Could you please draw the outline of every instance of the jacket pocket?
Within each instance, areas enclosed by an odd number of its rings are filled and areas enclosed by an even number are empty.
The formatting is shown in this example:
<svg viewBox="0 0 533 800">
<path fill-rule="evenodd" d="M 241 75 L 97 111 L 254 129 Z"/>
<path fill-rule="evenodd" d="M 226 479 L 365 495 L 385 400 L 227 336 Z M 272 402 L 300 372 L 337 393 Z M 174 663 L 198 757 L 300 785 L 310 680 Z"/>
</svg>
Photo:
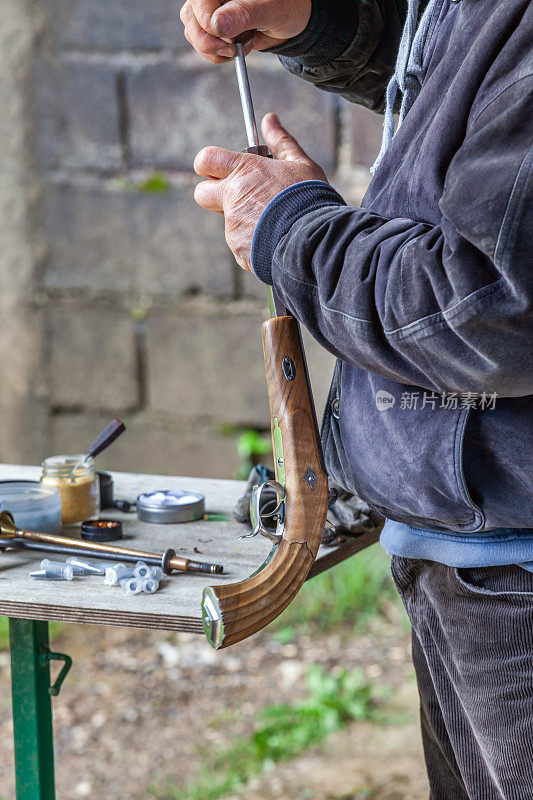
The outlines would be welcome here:
<svg viewBox="0 0 533 800">
<path fill-rule="evenodd" d="M 485 523 L 484 514 L 471 498 L 465 479 L 463 464 L 463 441 L 470 408 L 454 408 L 443 405 L 441 396 L 420 388 L 396 383 L 344 363 L 342 370 L 338 428 L 343 447 L 343 457 L 351 485 L 347 488 L 355 492 L 386 517 L 416 527 L 439 531 L 474 532 L 482 530 Z"/>
</svg>

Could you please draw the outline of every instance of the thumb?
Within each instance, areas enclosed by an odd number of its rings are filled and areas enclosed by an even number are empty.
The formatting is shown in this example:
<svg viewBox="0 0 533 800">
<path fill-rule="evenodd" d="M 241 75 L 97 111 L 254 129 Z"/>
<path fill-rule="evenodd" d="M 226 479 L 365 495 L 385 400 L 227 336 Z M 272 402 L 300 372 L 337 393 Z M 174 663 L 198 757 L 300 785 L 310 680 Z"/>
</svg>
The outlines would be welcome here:
<svg viewBox="0 0 533 800">
<path fill-rule="evenodd" d="M 226 39 L 233 38 L 247 30 L 254 29 L 265 26 L 264 15 L 264 3 L 239 0 L 230 0 L 226 2 L 213 14 L 212 20 L 213 24 L 212 27 L 221 37 Z"/>
<path fill-rule="evenodd" d="M 282 126 L 277 116 L 273 113 L 269 113 L 262 119 L 261 129 L 266 142 L 275 158 L 279 160 L 294 161 L 310 164 L 313 163 L 298 143 Z"/>
</svg>

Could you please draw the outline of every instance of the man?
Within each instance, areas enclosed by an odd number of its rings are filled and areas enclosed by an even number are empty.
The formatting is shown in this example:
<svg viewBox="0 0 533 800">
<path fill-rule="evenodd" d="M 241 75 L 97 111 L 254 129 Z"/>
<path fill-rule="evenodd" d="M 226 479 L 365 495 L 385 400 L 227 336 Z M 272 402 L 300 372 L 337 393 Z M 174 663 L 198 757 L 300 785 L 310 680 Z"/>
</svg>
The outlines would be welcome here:
<svg viewBox="0 0 533 800">
<path fill-rule="evenodd" d="M 232 38 L 246 29 L 261 29 L 252 47 L 277 53 L 288 70 L 326 90 L 385 114 L 384 139 L 372 182 L 360 208 L 348 208 L 322 172 L 271 114 L 263 120 L 263 135 L 276 161 L 208 146 L 197 155 L 194 169 L 206 179 L 196 187 L 195 198 L 202 207 L 225 215 L 226 239 L 240 265 L 274 287 L 289 309 L 338 360 L 321 433 L 329 475 L 388 517 L 381 542 L 392 555 L 393 575 L 412 621 L 414 658 L 420 691 L 423 736 L 432 800 L 525 800 L 533 797 L 533 325 L 532 205 L 531 184 L 533 9 L 527 0 L 425 0 L 229 0 L 187 0 L 181 13 L 188 39 L 205 58 L 217 64 L 233 57 Z"/>
</svg>

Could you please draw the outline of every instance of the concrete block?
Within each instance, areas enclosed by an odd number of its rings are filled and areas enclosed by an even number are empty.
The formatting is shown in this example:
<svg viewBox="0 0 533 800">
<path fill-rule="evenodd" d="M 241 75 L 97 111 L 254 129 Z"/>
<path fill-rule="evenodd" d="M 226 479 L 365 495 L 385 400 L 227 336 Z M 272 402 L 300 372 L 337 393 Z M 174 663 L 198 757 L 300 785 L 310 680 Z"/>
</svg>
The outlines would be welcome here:
<svg viewBox="0 0 533 800">
<path fill-rule="evenodd" d="M 225 243 L 222 218 L 201 210 L 194 202 L 192 185 L 176 186 L 164 194 L 144 193 L 116 182 L 91 182 L 48 184 L 45 195 L 46 227 L 50 256 L 44 279 L 48 289 L 86 289 L 92 292 L 121 292 L 152 294 L 166 297 L 201 291 L 226 297 L 233 292 L 232 257 Z"/>
<path fill-rule="evenodd" d="M 47 412 L 43 360 L 44 353 L 43 314 L 33 301 L 32 292 L 39 267 L 40 245 L 34 217 L 35 199 L 39 191 L 39 181 L 34 168 L 33 137 L 32 123 L 27 112 L 32 100 L 32 83 L 28 65 L 31 61 L 38 10 L 16 0 L 4 0 L 0 14 L 0 139 L 2 151 L 0 159 L 0 294 L 2 298 L 2 358 L 0 362 L 0 417 L 2 424 L 0 435 L 0 461 L 7 463 L 37 463 L 41 460 L 46 436 Z"/>
<path fill-rule="evenodd" d="M 359 166 L 370 167 L 374 162 L 380 150 L 382 135 L 383 116 L 361 106 L 346 103 L 346 111 L 348 130 L 348 139 L 350 150 L 350 158 L 352 166 Z"/>
<path fill-rule="evenodd" d="M 237 150 L 247 146 L 233 64 L 212 67 L 199 64 L 189 68 L 167 58 L 129 71 L 127 78 L 131 126 L 131 156 L 134 163 L 140 165 L 156 164 L 181 169 L 190 169 L 197 152 L 205 145 L 214 144 Z M 250 59 L 250 77 L 258 122 L 267 111 L 276 111 L 288 129 L 326 170 L 332 168 L 335 158 L 334 98 L 295 78 L 273 60 L 265 70 L 260 66 L 268 56 Z"/>
<path fill-rule="evenodd" d="M 269 416 L 260 325 L 265 316 L 253 310 L 205 310 L 199 303 L 196 309 L 150 312 L 147 319 L 148 399 L 150 409 L 164 413 L 206 417 L 238 425 L 269 428 Z"/>
<path fill-rule="evenodd" d="M 81 168 L 94 167 L 100 170 L 117 169 L 122 163 L 115 70 L 109 64 L 75 60 L 61 60 L 48 57 L 37 59 L 34 65 L 35 85 L 35 129 L 38 157 L 41 166 L 48 168 L 68 167 Z"/>
<path fill-rule="evenodd" d="M 179 3 L 174 0 L 126 0 L 55 0 L 55 12 L 52 17 L 53 37 L 57 47 L 81 49 L 121 50 L 155 50 L 166 48 L 177 50 L 186 46 L 182 23 L 179 19 Z"/>
<path fill-rule="evenodd" d="M 53 407 L 108 410 L 111 415 L 137 407 L 139 402 L 139 391 L 137 382 L 133 323 L 127 314 L 105 309 L 89 308 L 75 304 L 61 304 L 48 304 L 47 310 L 50 339 L 50 364 L 49 368 L 50 402 Z"/>
<path fill-rule="evenodd" d="M 141 414 L 122 418 L 126 425 L 126 431 L 98 460 L 99 469 L 229 479 L 236 477 L 239 464 L 237 452 L 237 434 L 223 435 L 216 429 L 198 421 L 162 420 L 155 419 L 149 414 Z M 57 453 L 72 452 L 83 452 L 87 445 L 110 419 L 103 415 L 73 414 L 60 414 L 52 417 L 51 452 Z M 209 497 L 206 505 L 209 509 Z"/>
</svg>

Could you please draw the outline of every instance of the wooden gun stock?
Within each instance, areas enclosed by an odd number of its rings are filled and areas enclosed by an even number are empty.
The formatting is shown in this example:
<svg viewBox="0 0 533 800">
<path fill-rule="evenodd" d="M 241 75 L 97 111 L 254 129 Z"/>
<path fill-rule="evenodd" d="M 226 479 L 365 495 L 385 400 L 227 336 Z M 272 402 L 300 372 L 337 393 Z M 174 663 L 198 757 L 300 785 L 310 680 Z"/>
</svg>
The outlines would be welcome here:
<svg viewBox="0 0 533 800">
<path fill-rule="evenodd" d="M 265 363 L 268 387 L 276 477 L 286 488 L 285 518 L 279 530 L 282 536 L 261 568 L 248 579 L 234 584 L 209 587 L 204 591 L 202 615 L 205 633 L 214 648 L 223 648 L 240 641 L 262 629 L 283 611 L 301 588 L 317 555 L 326 517 L 328 502 L 328 481 L 323 465 L 312 397 L 298 323 L 292 316 L 279 316 L 265 321 L 262 326 Z"/>
</svg>

